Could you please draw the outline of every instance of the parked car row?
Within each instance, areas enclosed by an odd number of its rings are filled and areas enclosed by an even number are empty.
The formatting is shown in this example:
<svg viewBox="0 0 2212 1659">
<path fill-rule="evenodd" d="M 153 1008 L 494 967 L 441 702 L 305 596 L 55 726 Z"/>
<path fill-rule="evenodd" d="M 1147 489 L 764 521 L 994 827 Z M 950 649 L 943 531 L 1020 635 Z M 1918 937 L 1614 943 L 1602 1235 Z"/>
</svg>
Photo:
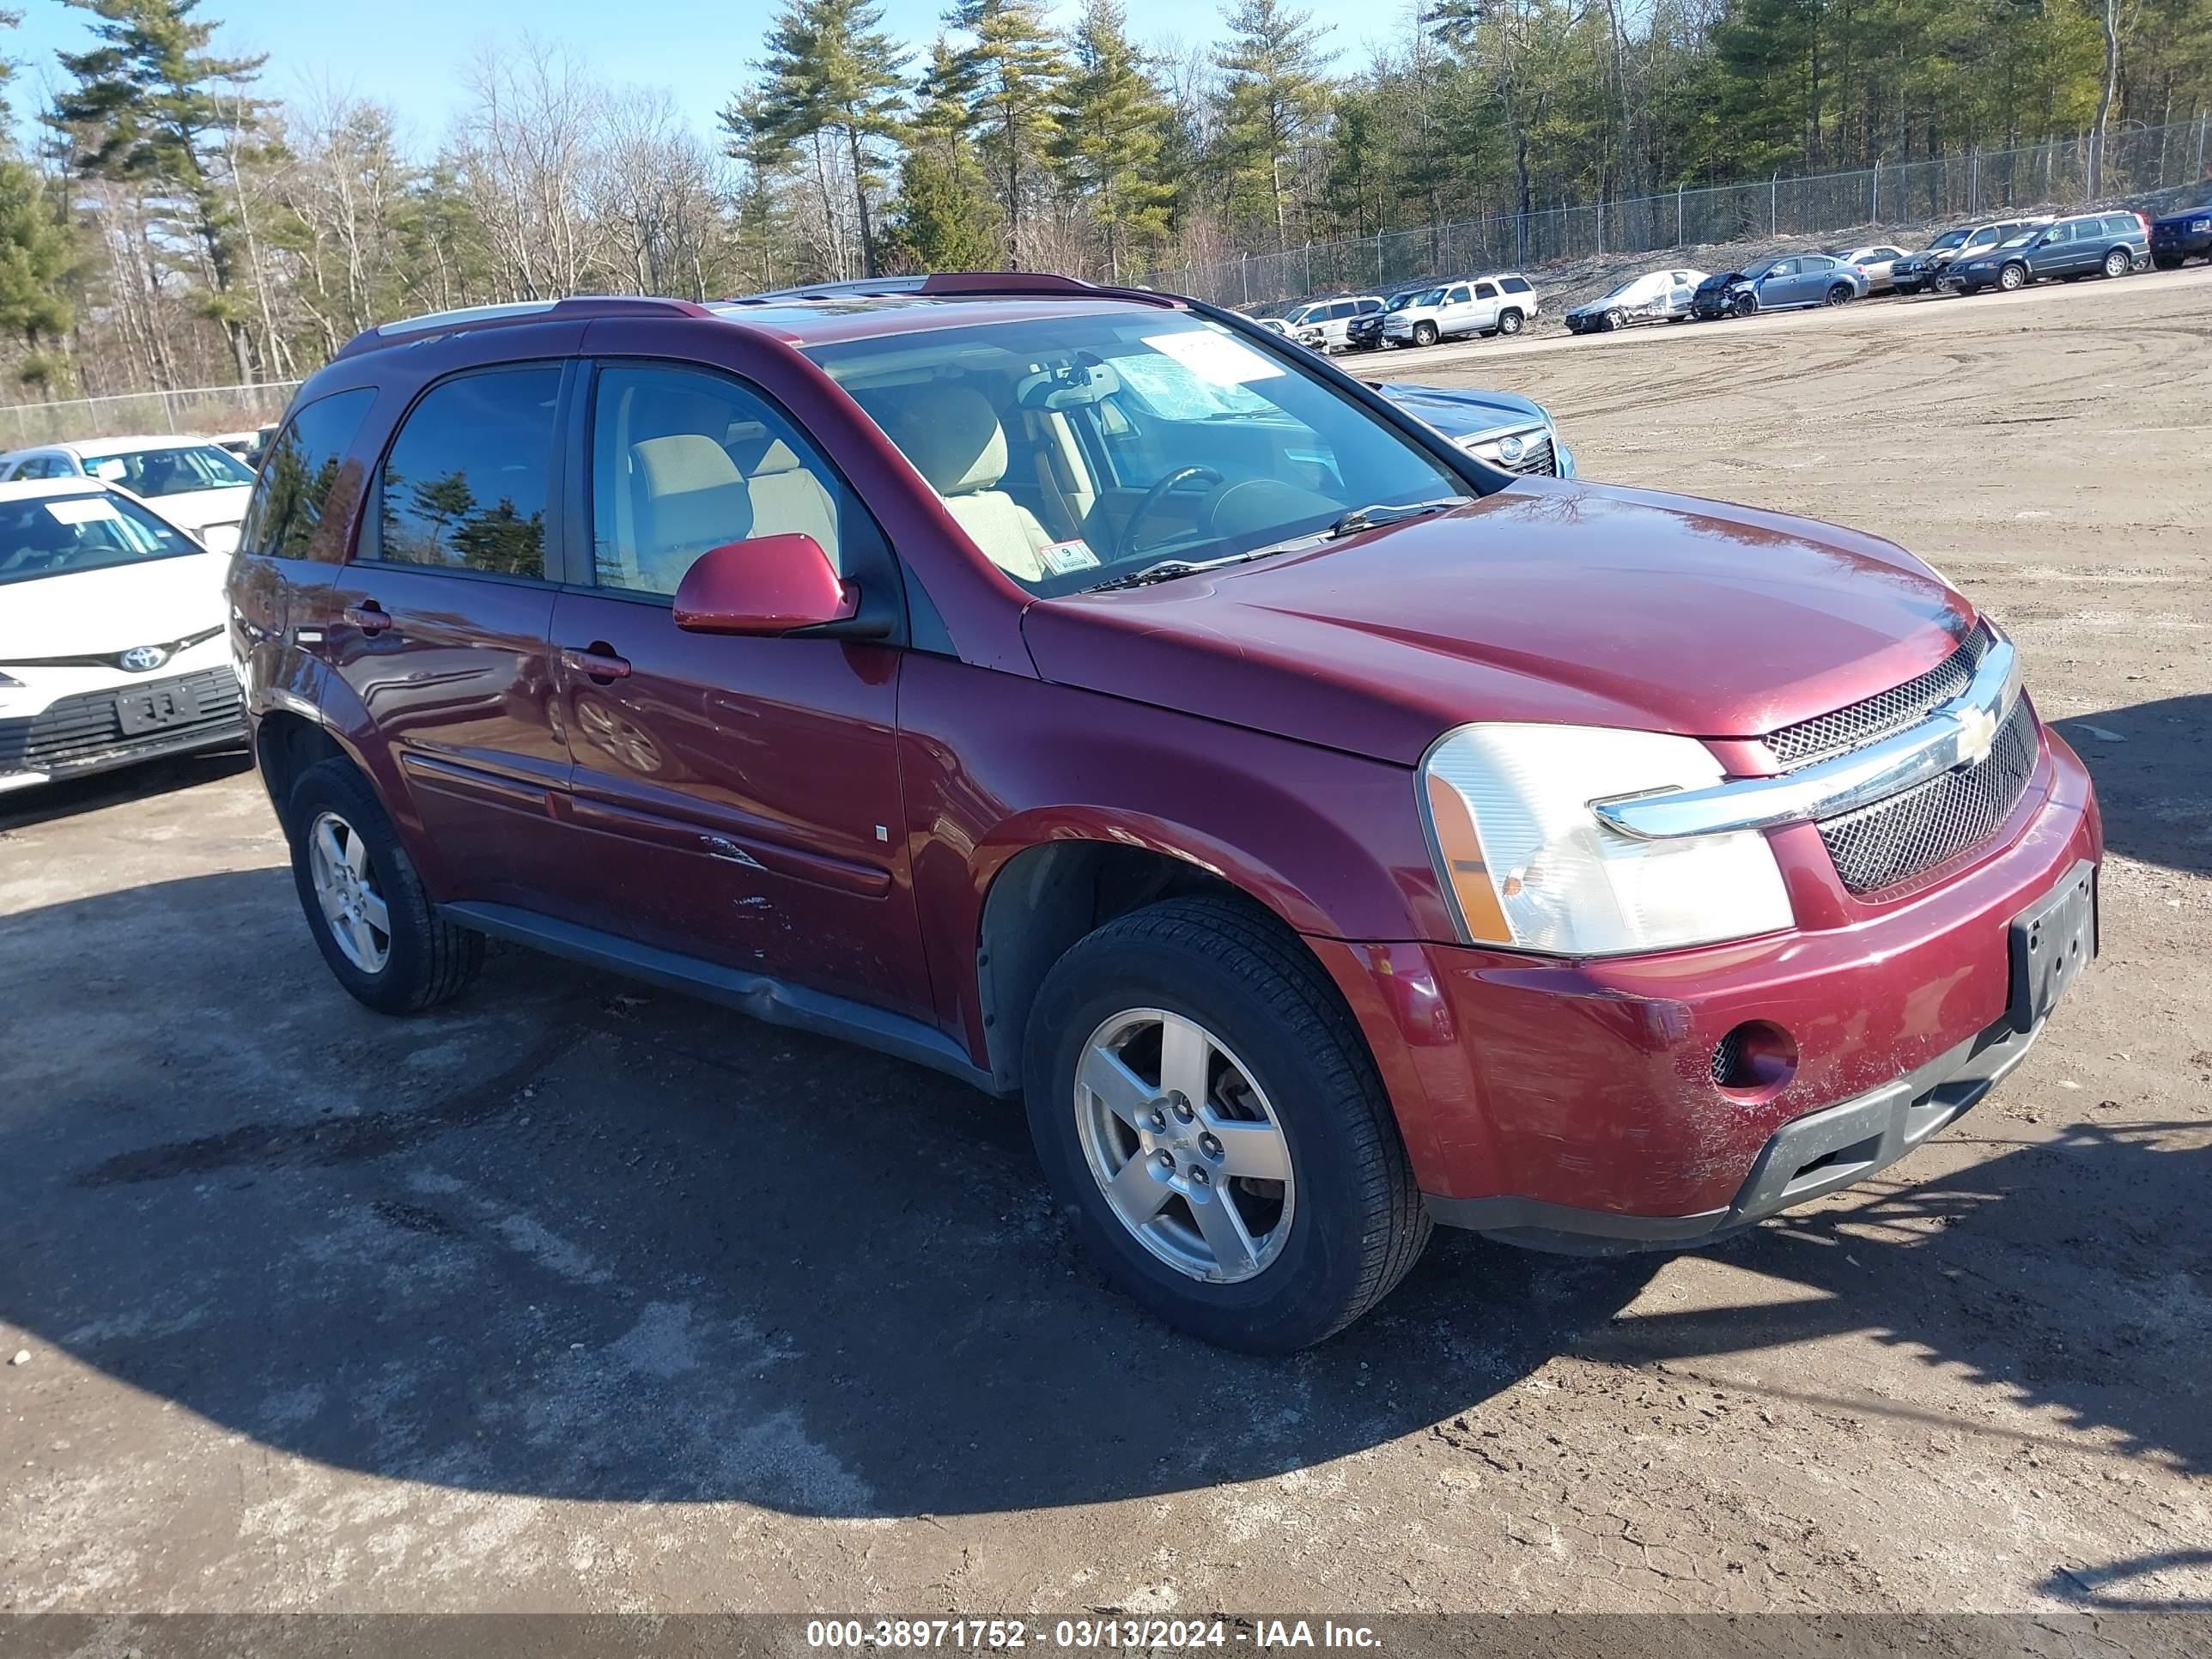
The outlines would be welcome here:
<svg viewBox="0 0 2212 1659">
<path fill-rule="evenodd" d="M 2124 275 L 2148 262 L 2168 270 L 2191 258 L 2212 258 L 2212 204 L 2153 221 L 2132 210 L 1990 219 L 1948 229 L 1917 252 L 1890 244 L 1778 253 L 1725 272 L 1668 267 L 1640 273 L 1563 315 L 1570 333 L 1606 333 L 1643 324 L 1743 318 L 1762 312 L 1839 306 L 1878 294 L 1920 295 L 1952 288 L 1969 295 L 1987 288 L 2009 291 L 2044 279 Z M 1527 279 L 1516 272 L 1411 286 L 1390 295 L 1351 295 L 1300 301 L 1255 318 L 1262 325 L 1323 353 L 1432 344 L 1455 338 L 1516 333 L 1540 313 L 1540 300 Z"/>
</svg>

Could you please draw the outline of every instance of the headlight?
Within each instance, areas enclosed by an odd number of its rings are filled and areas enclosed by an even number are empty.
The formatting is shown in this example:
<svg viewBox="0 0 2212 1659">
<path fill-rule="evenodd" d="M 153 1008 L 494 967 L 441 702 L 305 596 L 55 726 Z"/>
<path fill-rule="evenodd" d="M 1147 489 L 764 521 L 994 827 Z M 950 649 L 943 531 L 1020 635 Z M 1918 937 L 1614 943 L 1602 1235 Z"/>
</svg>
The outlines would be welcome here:
<svg viewBox="0 0 2212 1659">
<path fill-rule="evenodd" d="M 2192 232 L 2212 230 L 2212 219 L 2191 220 L 2188 228 Z"/>
<path fill-rule="evenodd" d="M 4 672 L 0 671 L 0 689 L 21 689 L 24 683 Z"/>
<path fill-rule="evenodd" d="M 1703 744 L 1692 738 L 1635 731 L 1534 724 L 1482 724 L 1461 726 L 1439 739 L 1423 763 L 1420 803 L 1432 854 L 1465 941 L 1577 957 L 1658 951 L 1786 930 L 1794 921 L 1780 872 L 1765 836 L 1755 831 L 1645 842 L 1602 826 L 1590 804 L 1620 797 L 1709 787 L 1722 781 L 1722 768 Z"/>
</svg>

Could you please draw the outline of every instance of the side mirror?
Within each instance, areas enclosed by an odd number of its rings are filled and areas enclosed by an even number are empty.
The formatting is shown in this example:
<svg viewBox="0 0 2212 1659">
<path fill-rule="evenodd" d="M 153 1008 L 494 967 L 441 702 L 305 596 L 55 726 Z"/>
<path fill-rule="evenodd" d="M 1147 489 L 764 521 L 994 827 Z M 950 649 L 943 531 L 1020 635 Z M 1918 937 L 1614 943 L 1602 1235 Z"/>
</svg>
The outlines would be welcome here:
<svg viewBox="0 0 2212 1659">
<path fill-rule="evenodd" d="M 818 541 L 804 532 L 768 535 L 715 546 L 696 559 L 684 575 L 673 600 L 673 616 L 678 627 L 688 632 L 715 635 L 772 636 L 817 631 L 830 632 L 860 616 L 858 586 L 842 580 Z"/>
</svg>

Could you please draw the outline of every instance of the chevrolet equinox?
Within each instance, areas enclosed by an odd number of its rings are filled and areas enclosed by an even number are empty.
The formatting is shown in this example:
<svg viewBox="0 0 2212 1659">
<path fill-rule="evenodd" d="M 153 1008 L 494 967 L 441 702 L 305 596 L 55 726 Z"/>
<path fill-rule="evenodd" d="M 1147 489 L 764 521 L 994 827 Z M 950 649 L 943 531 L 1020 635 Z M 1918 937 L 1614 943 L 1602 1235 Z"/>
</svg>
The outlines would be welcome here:
<svg viewBox="0 0 2212 1659">
<path fill-rule="evenodd" d="M 1109 1278 L 1169 1321 L 1218 1343 L 1280 1352 L 1318 1341 L 1370 1310 L 1409 1269 L 1435 1222 L 1555 1250 L 1674 1248 L 1715 1239 L 1886 1166 L 1953 1120 L 2021 1056 L 2095 944 L 2100 824 L 2086 771 L 2033 710 L 2007 635 L 1924 563 L 1875 536 L 1689 497 L 1498 471 L 1355 380 L 1244 319 L 1194 301 L 1039 276 L 970 274 L 848 284 L 717 304 L 590 298 L 434 315 L 368 331 L 301 387 L 263 467 L 230 577 L 232 644 L 308 927 L 337 981 L 369 1007 L 399 1015 L 460 994 L 491 935 L 860 1042 L 1024 1102 L 1044 1181 Z"/>
</svg>

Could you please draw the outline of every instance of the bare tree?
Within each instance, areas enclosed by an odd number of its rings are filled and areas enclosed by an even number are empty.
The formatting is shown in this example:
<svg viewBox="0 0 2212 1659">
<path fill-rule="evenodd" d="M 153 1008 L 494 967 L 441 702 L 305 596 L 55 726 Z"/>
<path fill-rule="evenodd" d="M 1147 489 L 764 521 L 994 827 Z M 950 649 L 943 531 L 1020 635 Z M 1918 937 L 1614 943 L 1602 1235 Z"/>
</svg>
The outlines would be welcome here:
<svg viewBox="0 0 2212 1659">
<path fill-rule="evenodd" d="M 457 123 L 449 153 L 459 182 L 483 228 L 492 263 L 493 278 L 505 298 L 526 300 L 554 297 L 586 289 L 600 255 L 600 228 L 589 212 L 593 153 L 605 116 L 605 97 L 568 56 L 526 37 L 506 51 L 482 47 L 464 73 L 471 101 Z"/>
<path fill-rule="evenodd" d="M 724 204 L 713 156 L 680 118 L 665 93 L 634 91 L 612 100 L 590 196 L 592 210 L 607 242 L 610 264 L 619 284 L 641 294 L 682 294 L 701 301 L 708 297 L 710 268 L 719 272 L 718 252 L 725 234 Z"/>
</svg>

